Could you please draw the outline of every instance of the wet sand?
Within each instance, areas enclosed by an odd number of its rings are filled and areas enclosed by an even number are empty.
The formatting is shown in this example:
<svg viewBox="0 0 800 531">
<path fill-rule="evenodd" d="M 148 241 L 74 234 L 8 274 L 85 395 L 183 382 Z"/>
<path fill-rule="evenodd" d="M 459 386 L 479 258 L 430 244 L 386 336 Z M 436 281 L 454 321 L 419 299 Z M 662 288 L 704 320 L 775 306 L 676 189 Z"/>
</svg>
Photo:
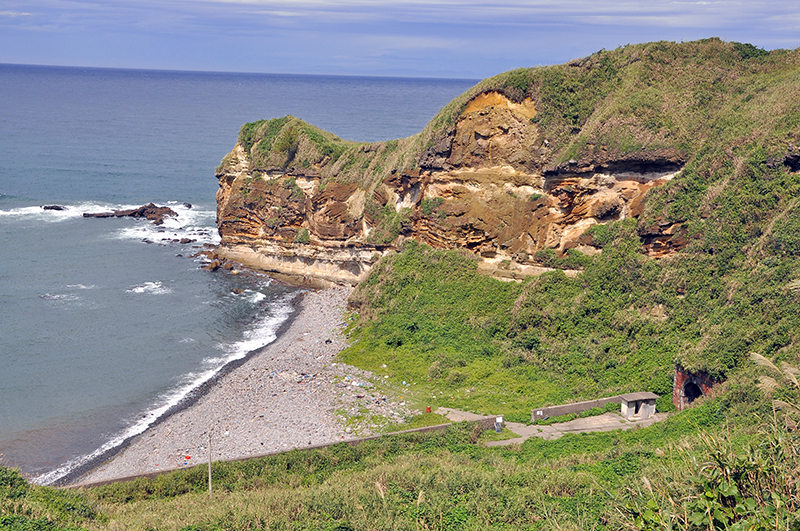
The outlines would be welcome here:
<svg viewBox="0 0 800 531">
<path fill-rule="evenodd" d="M 135 438 L 117 455 L 74 480 L 73 484 L 96 482 L 194 465 L 208 461 L 208 436 L 211 432 L 212 460 L 236 459 L 338 441 L 373 433 L 368 425 L 345 426 L 341 413 L 352 413 L 365 407 L 375 416 L 398 422 L 411 413 L 405 406 L 378 392 L 373 383 L 375 376 L 335 361 L 335 356 L 348 345 L 341 333 L 344 327 L 346 299 L 351 290 L 347 287 L 308 292 L 304 295 L 297 314 L 274 342 L 258 351 L 244 363 L 219 378 L 196 402 L 164 419 Z"/>
</svg>

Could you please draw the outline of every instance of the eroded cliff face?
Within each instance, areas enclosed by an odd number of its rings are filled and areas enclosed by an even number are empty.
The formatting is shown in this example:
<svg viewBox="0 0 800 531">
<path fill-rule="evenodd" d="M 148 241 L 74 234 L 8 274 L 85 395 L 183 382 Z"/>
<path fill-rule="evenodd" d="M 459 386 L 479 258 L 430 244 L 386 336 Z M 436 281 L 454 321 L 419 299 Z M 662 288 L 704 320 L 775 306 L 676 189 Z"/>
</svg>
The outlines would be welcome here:
<svg viewBox="0 0 800 531">
<path fill-rule="evenodd" d="M 397 249 L 409 238 L 437 247 L 467 249 L 481 258 L 480 269 L 499 278 L 516 279 L 546 271 L 536 253 L 549 248 L 561 255 L 574 248 L 589 254 L 599 252 L 585 232 L 594 225 L 641 215 L 643 198 L 647 191 L 668 181 L 680 171 L 682 161 L 676 153 L 651 151 L 647 156 L 609 158 L 601 147 L 593 158 L 558 162 L 536 123 L 536 104 L 529 98 L 517 103 L 497 91 L 474 96 L 464 107 L 453 127 L 409 164 L 386 171 L 379 179 L 338 179 L 337 167 L 345 164 L 324 153 L 295 165 L 296 152 L 310 145 L 306 138 L 291 136 L 283 163 L 253 164 L 253 156 L 239 143 L 218 170 L 218 225 L 221 237 L 220 255 L 306 284 L 357 283 L 383 254 Z M 681 227 L 656 225 L 645 229 L 642 235 L 647 251 L 654 255 L 663 255 L 682 245 Z M 366 166 L 387 149 L 384 144 L 354 146 Z"/>
</svg>

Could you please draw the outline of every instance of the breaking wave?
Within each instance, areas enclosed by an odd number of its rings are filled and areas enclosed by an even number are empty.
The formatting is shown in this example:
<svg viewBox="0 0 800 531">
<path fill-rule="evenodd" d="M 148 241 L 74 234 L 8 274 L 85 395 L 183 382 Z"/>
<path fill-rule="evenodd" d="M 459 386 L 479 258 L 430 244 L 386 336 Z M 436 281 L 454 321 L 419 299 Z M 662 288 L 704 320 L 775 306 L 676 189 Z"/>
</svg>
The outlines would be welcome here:
<svg viewBox="0 0 800 531">
<path fill-rule="evenodd" d="M 51 471 L 34 478 L 34 482 L 44 485 L 51 484 L 63 478 L 78 468 L 89 463 L 120 446 L 129 439 L 142 433 L 190 395 L 194 391 L 217 375 L 227 364 L 245 357 L 254 351 L 275 341 L 278 329 L 292 314 L 294 300 L 299 293 L 295 292 L 284 296 L 270 304 L 267 314 L 244 332 L 242 339 L 230 344 L 216 346 L 224 353 L 220 356 L 204 359 L 205 370 L 188 373 L 184 376 L 174 389 L 158 397 L 152 408 L 136 416 L 136 420 L 127 428 L 115 435 L 100 447 L 91 453 L 74 459 Z"/>
</svg>

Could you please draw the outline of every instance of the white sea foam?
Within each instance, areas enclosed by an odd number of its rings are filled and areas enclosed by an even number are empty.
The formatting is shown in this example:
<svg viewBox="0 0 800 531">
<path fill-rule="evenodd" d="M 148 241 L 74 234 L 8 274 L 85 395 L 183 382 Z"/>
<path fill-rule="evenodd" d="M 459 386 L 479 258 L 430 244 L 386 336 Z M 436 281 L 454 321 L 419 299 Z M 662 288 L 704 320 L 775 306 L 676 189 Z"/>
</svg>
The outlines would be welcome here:
<svg viewBox="0 0 800 531">
<path fill-rule="evenodd" d="M 141 285 L 134 286 L 126 290 L 126 292 L 131 293 L 143 294 L 143 293 L 159 295 L 172 293 L 172 289 L 164 286 L 159 280 L 155 282 L 146 282 Z"/>
<path fill-rule="evenodd" d="M 63 210 L 45 210 L 43 205 L 22 207 L 5 210 L 0 210 L 0 218 L 11 219 L 29 219 L 38 220 L 46 222 L 60 222 L 76 218 L 82 217 L 84 213 L 111 212 L 109 211 L 137 208 L 131 205 L 114 205 L 106 203 L 82 202 L 75 204 L 66 204 L 58 205 L 66 208 Z"/>
<path fill-rule="evenodd" d="M 220 239 L 215 226 L 215 210 L 203 210 L 196 207 L 189 208 L 183 204 L 174 203 L 168 205 L 176 212 L 177 216 L 165 216 L 163 225 L 155 225 L 148 221 L 140 220 L 140 223 L 121 229 L 117 233 L 118 239 L 130 239 L 153 242 L 161 244 L 178 243 L 182 240 L 193 240 L 189 243 L 217 245 Z"/>
<path fill-rule="evenodd" d="M 51 301 L 57 305 L 74 307 L 77 306 L 86 306 L 86 301 L 80 295 L 70 292 L 65 293 L 46 293 L 38 296 L 42 299 L 49 301 Z M 73 285 L 67 285 L 66 288 L 73 290 L 87 290 L 96 288 L 95 284 L 87 286 L 82 284 L 75 284 Z M 95 307 L 96 305 L 90 302 L 88 307 Z"/>
<path fill-rule="evenodd" d="M 183 239 L 194 240 L 190 243 L 217 245 L 220 240 L 215 224 L 216 211 L 193 207 L 187 207 L 184 203 L 168 202 L 169 206 L 176 212 L 178 216 L 165 216 L 163 225 L 153 225 L 149 220 L 137 220 L 129 226 L 118 231 L 116 236 L 120 239 L 146 240 L 158 243 L 178 243 Z M 117 204 L 90 202 L 82 202 L 74 204 L 59 204 L 66 210 L 46 210 L 39 205 L 0 210 L 0 219 L 17 220 L 34 220 L 51 223 L 60 222 L 82 217 L 84 213 L 99 213 L 135 209 L 142 205 Z"/>
<path fill-rule="evenodd" d="M 256 291 L 246 290 L 245 293 L 251 303 L 257 304 L 267 298 L 262 292 Z"/>
<path fill-rule="evenodd" d="M 47 293 L 39 296 L 41 298 L 46 300 L 61 301 L 76 301 L 80 299 L 77 295 L 71 294 L 55 294 Z"/>
<path fill-rule="evenodd" d="M 298 294 L 293 292 L 271 304 L 269 315 L 255 324 L 250 330 L 245 331 L 243 339 L 230 345 L 222 345 L 218 347 L 226 353 L 222 356 L 204 360 L 207 369 L 186 374 L 175 389 L 159 397 L 154 407 L 138 417 L 135 422 L 129 427 L 113 437 L 94 452 L 74 459 L 52 471 L 33 478 L 35 483 L 45 485 L 53 483 L 66 476 L 76 469 L 124 443 L 125 441 L 142 433 L 164 414 L 179 403 L 193 391 L 211 379 L 228 363 L 243 358 L 249 353 L 274 341 L 279 327 L 292 313 L 292 302 Z"/>
<path fill-rule="evenodd" d="M 48 301 L 52 307 L 66 309 L 71 309 L 80 307 L 84 308 L 93 309 L 98 307 L 97 302 L 74 293 L 66 292 L 68 293 L 46 293 L 38 296 L 39 298 Z"/>
</svg>

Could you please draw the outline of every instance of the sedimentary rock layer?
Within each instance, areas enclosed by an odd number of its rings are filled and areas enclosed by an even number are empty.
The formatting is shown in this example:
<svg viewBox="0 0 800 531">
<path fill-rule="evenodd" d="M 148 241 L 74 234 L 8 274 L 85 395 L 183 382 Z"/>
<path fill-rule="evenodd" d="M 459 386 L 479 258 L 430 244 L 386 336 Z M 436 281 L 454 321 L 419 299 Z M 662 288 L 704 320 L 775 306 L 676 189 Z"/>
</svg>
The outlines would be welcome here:
<svg viewBox="0 0 800 531">
<path fill-rule="evenodd" d="M 300 282 L 353 284 L 360 281 L 382 254 L 398 249 L 410 238 L 438 248 L 466 249 L 481 259 L 480 270 L 500 278 L 513 279 L 544 272 L 541 251 L 549 249 L 561 256 L 572 248 L 590 254 L 600 251 L 585 234 L 592 226 L 641 214 L 643 196 L 652 188 L 665 183 L 680 171 L 682 160 L 678 154 L 668 151 L 613 158 L 600 149 L 594 158 L 558 162 L 536 120 L 536 103 L 527 97 L 518 102 L 495 90 L 474 95 L 463 107 L 454 124 L 410 161 L 391 155 L 389 143 L 344 145 L 342 154 L 324 144 L 299 120 L 288 118 L 265 123 L 273 135 L 251 145 L 241 140 L 218 168 L 218 225 L 221 237 L 218 254 L 264 271 L 286 275 Z M 680 226 L 652 226 L 642 235 L 647 249 L 656 256 L 681 245 Z M 361 165 L 364 171 L 353 173 L 352 166 Z"/>
</svg>

